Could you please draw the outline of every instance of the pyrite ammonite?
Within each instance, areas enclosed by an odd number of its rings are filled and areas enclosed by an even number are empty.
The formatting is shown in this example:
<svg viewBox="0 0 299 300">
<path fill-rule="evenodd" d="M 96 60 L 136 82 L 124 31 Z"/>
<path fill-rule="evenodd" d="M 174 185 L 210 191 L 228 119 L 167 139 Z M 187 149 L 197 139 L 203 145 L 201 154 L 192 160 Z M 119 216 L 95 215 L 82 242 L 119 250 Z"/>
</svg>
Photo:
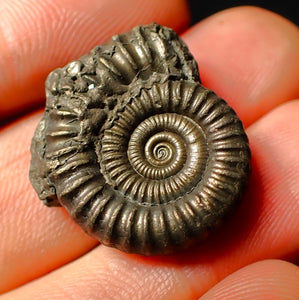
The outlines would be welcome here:
<svg viewBox="0 0 299 300">
<path fill-rule="evenodd" d="M 122 251 L 147 255 L 171 253 L 205 237 L 232 209 L 239 200 L 247 182 L 250 166 L 250 151 L 247 138 L 241 122 L 231 107 L 214 93 L 200 84 L 197 65 L 184 42 L 171 29 L 155 24 L 139 26 L 126 33 L 114 36 L 107 44 L 96 47 L 88 54 L 50 73 L 46 82 L 46 93 L 47 99 L 45 113 L 36 130 L 31 147 L 32 156 L 30 172 L 30 179 L 41 200 L 48 206 L 64 206 L 71 216 L 86 232 L 99 239 L 103 244 L 116 247 Z"/>
</svg>

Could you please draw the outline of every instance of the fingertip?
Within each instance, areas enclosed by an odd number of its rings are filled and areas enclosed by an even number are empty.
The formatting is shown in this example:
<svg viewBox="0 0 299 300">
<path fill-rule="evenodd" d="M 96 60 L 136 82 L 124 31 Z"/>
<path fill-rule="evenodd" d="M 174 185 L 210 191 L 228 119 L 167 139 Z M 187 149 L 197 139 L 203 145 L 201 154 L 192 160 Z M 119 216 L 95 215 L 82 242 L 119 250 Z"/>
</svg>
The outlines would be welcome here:
<svg viewBox="0 0 299 300">
<path fill-rule="evenodd" d="M 203 84 L 213 89 L 231 104 L 244 122 L 246 126 L 252 123 L 273 108 L 283 102 L 299 96 L 299 30 L 295 25 L 286 19 L 272 12 L 258 7 L 245 6 L 228 9 L 211 16 L 198 24 L 184 34 L 184 38 L 198 62 Z"/>
<path fill-rule="evenodd" d="M 299 267 L 285 261 L 279 260 L 266 260 L 254 263 L 243 268 L 230 275 L 216 285 L 204 295 L 199 300 L 206 300 L 211 299 L 215 300 L 220 299 L 222 300 L 229 299 L 241 300 L 246 299 L 297 299 L 299 292 Z"/>
</svg>

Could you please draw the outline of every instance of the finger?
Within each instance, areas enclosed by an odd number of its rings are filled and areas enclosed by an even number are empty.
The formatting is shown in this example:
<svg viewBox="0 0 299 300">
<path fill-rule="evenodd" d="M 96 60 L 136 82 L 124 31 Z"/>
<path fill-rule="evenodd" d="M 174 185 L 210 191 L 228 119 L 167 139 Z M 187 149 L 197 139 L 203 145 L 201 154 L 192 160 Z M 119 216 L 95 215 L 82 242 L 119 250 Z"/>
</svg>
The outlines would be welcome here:
<svg viewBox="0 0 299 300">
<path fill-rule="evenodd" d="M 299 101 L 294 101 L 280 107 L 261 119 L 248 129 L 249 136 L 253 153 L 253 175 L 246 195 L 239 209 L 226 224 L 223 228 L 214 233 L 209 240 L 185 252 L 170 256 L 147 258 L 136 255 L 128 255 L 104 246 L 100 246 L 90 253 L 68 265 L 50 274 L 19 289 L 14 295 L 22 294 L 24 298 L 33 299 L 39 293 L 47 298 L 52 292 L 56 298 L 63 298 L 71 292 L 82 298 L 91 298 L 95 294 L 105 297 L 109 292 L 112 299 L 122 293 L 121 299 L 140 298 L 153 293 L 153 299 L 187 299 L 200 296 L 219 281 L 231 273 L 252 262 L 268 258 L 278 258 L 298 254 L 299 244 L 297 237 L 299 233 L 299 222 L 298 218 L 299 210 L 299 188 L 296 183 L 298 178 L 299 162 L 297 154 L 298 144 L 297 134 L 299 127 L 297 120 L 297 112 L 299 108 Z M 26 252 L 28 259 L 39 259 L 34 256 L 35 251 L 40 252 L 39 243 L 34 237 L 42 234 L 50 241 L 55 238 L 55 232 L 51 231 L 45 233 L 43 228 L 37 228 L 35 220 L 29 218 L 26 222 L 27 229 L 36 232 L 30 242 L 35 246 L 34 251 Z M 16 242 L 13 248 L 8 249 L 4 247 L 3 253 L 8 257 L 11 252 L 16 252 L 15 248 L 22 249 L 22 243 L 17 243 L 20 238 L 18 233 L 13 235 Z M 20 224 L 25 218 L 26 212 L 18 211 Z M 8 216 L 2 222 L 7 222 L 17 216 Z M 52 219 L 53 227 L 61 220 Z M 44 220 L 49 212 L 45 211 L 43 216 Z M 53 293 L 52 285 L 58 287 Z M 47 251 L 47 246 L 43 246 L 42 250 Z M 65 233 L 67 237 L 73 229 Z M 53 260 L 53 256 L 49 256 L 48 260 Z M 57 255 L 67 254 L 54 252 Z M 25 270 L 19 270 L 19 275 Z"/>
<path fill-rule="evenodd" d="M 17 299 L 20 297 L 25 300 L 30 299 L 37 299 L 41 300 L 52 299 L 120 299 L 124 300 L 133 299 L 177 299 L 181 300 L 194 298 L 184 277 L 180 273 L 176 268 L 155 266 L 141 262 L 130 256 L 126 256 L 117 250 L 103 246 L 99 246 L 91 252 L 62 268 L 56 270 L 47 275 L 10 292 L 3 296 L 3 300 L 8 299 Z"/>
<path fill-rule="evenodd" d="M 232 299 L 236 300 L 257 299 L 255 300 L 270 299 L 296 299 L 299 294 L 299 267 L 287 262 L 278 260 L 266 260 L 249 265 L 229 276 L 215 286 L 203 296 L 199 300 L 221 300 Z"/>
<path fill-rule="evenodd" d="M 200 297 L 205 291 L 198 282 L 210 283 L 209 287 L 213 286 L 216 282 L 242 267 L 259 260 L 275 258 L 283 258 L 287 257 L 294 260 L 298 259 L 299 251 L 299 242 L 298 238 L 299 232 L 299 187 L 297 183 L 299 172 L 299 160 L 297 152 L 299 145 L 298 134 L 299 126 L 296 115 L 299 108 L 299 101 L 293 101 L 282 105 L 275 109 L 247 129 L 252 151 L 252 174 L 250 182 L 241 206 L 223 228 L 213 235 L 209 241 L 200 248 L 190 261 L 195 264 L 189 274 L 192 279 L 192 285 Z"/>
<path fill-rule="evenodd" d="M 41 299 L 56 299 L 66 298 L 74 293 L 78 299 L 86 298 L 89 299 L 149 299 L 149 294 L 151 299 L 192 299 L 196 297 L 189 288 L 187 282 L 175 268 L 169 270 L 169 277 L 154 269 L 148 265 L 144 265 L 142 269 L 138 267 L 134 274 L 129 273 L 133 266 L 133 261 L 123 261 L 115 252 L 109 261 L 103 259 L 105 249 L 97 249 L 85 257 L 81 258 L 75 263 L 68 266 L 68 274 L 62 274 L 66 271 L 61 269 L 25 287 L 7 294 L 8 298 L 12 296 L 17 299 L 22 295 L 22 299 L 33 299 L 38 296 Z M 204 295 L 200 299 L 204 300 L 209 299 L 215 300 L 220 299 L 295 299 L 299 291 L 298 283 L 299 277 L 299 268 L 292 264 L 284 261 L 276 260 L 266 260 L 251 264 L 241 269 L 230 275 L 216 285 Z M 102 269 L 103 265 L 111 274 L 117 272 L 119 285 L 115 286 L 115 279 L 113 275 L 108 278 L 102 273 L 97 270 Z M 54 295 L 52 289 L 46 285 L 46 281 L 56 287 Z M 117 269 L 117 265 L 122 267 L 120 273 Z M 161 290 L 161 285 L 165 289 L 162 295 Z M 147 287 L 150 281 L 150 292 Z M 84 269 L 88 266 L 88 272 Z M 135 293 L 138 288 L 138 294 Z M 123 288 L 119 288 L 122 284 Z"/>
<path fill-rule="evenodd" d="M 136 0 L 123 1 L 119 0 L 88 0 L 83 2 L 79 0 L 70 1 L 66 0 L 42 1 L 28 0 L 18 1 L 5 0 L 0 3 L 1 18 L 0 33 L 0 67 L 1 71 L 0 80 L 0 120 L 27 109 L 31 106 L 43 101 L 44 95 L 44 82 L 47 74 L 53 69 L 64 65 L 68 62 L 81 56 L 98 44 L 102 43 L 112 35 L 125 31 L 136 25 L 150 23 L 154 21 L 172 27 L 179 32 L 187 26 L 189 18 L 186 1 L 182 0 L 163 1 L 155 0 L 140 1 Z"/>
<path fill-rule="evenodd" d="M 239 7 L 223 11 L 210 17 L 186 32 L 183 37 L 197 60 L 203 84 L 213 89 L 231 104 L 247 126 L 281 103 L 291 99 L 299 97 L 299 28 L 282 17 L 264 9 L 252 7 Z"/>
<path fill-rule="evenodd" d="M 89 250 L 97 244 L 95 240 L 86 235 L 78 226 L 73 223 L 63 209 L 49 209 L 43 205 L 35 193 L 28 179 L 28 175 L 30 160 L 30 139 L 41 116 L 39 113 L 20 121 L 16 124 L 0 132 L 0 203 L 0 230 L 1 234 L 0 245 L 0 293 L 8 290 L 48 272 L 76 258 Z"/>
</svg>

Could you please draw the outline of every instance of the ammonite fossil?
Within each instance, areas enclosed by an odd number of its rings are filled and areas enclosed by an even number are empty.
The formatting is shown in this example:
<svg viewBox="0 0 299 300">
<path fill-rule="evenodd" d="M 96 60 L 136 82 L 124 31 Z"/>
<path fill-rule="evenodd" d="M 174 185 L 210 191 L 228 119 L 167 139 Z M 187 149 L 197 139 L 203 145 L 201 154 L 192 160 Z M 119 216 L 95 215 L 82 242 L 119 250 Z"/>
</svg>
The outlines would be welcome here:
<svg viewBox="0 0 299 300">
<path fill-rule="evenodd" d="M 31 148 L 32 154 L 30 179 L 41 200 L 48 206 L 63 206 L 77 223 L 88 233 L 99 239 L 103 244 L 116 247 L 122 251 L 147 255 L 171 253 L 205 237 L 231 211 L 240 198 L 246 184 L 250 167 L 250 151 L 247 138 L 241 122 L 231 107 L 214 93 L 200 84 L 197 65 L 183 41 L 171 29 L 155 24 L 133 28 L 130 32 L 114 36 L 107 44 L 95 48 L 88 54 L 62 68 L 53 71 L 48 77 L 46 84 L 47 101 L 44 116 L 36 129 Z"/>
</svg>

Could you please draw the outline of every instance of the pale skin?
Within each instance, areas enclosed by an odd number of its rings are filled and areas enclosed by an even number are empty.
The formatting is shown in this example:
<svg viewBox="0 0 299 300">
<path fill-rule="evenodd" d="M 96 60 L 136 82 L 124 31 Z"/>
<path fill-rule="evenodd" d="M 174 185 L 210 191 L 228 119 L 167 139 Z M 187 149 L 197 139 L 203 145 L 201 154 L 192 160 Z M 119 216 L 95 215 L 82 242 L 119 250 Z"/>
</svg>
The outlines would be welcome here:
<svg viewBox="0 0 299 300">
<path fill-rule="evenodd" d="M 299 294 L 299 268 L 296 264 L 299 258 L 299 154 L 298 121 L 299 99 L 299 30 L 294 24 L 278 15 L 259 8 L 249 7 L 239 7 L 220 12 L 190 28 L 188 8 L 183 0 L 159 1 L 82 0 L 22 1 L 2 0 L 0 4 L 1 17 L 0 30 L 0 119 L 5 120 L 28 110 L 28 114 L 0 127 L 0 292 L 4 293 L 0 299 L 228 299 L 296 299 Z M 96 45 L 105 42 L 111 35 L 125 31 L 139 24 L 147 24 L 154 21 L 170 27 L 179 32 L 198 62 L 203 85 L 217 92 L 235 109 L 245 125 L 252 152 L 252 173 L 247 191 L 240 206 L 228 222 L 205 242 L 186 251 L 165 257 L 147 257 L 126 254 L 99 244 L 96 240 L 86 235 L 70 218 L 63 208 L 46 208 L 39 200 L 29 182 L 28 173 L 30 158 L 29 150 L 31 138 L 42 113 L 31 108 L 37 105 L 44 106 L 44 79 L 51 70 L 83 55 Z"/>
</svg>

